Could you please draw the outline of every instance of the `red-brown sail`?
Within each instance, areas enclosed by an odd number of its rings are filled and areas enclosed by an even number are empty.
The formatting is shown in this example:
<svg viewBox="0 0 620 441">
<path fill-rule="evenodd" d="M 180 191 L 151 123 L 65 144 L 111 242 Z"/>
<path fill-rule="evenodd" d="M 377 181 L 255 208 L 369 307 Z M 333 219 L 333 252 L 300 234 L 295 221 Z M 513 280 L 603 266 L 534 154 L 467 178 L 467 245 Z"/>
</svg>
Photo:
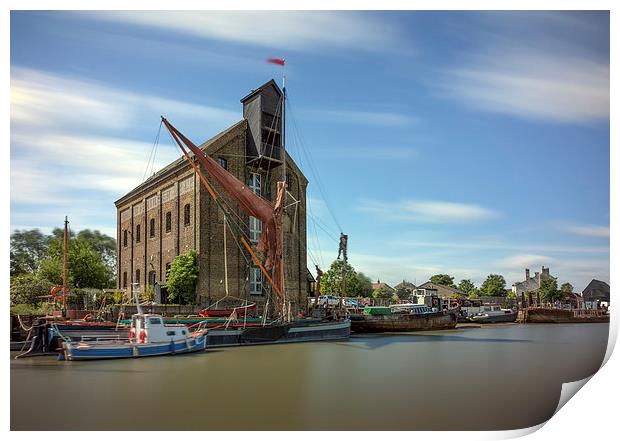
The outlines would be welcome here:
<svg viewBox="0 0 620 441">
<path fill-rule="evenodd" d="M 263 231 L 259 239 L 258 251 L 267 253 L 265 267 L 271 271 L 272 278 L 277 285 L 275 290 L 282 292 L 282 252 L 283 248 L 282 239 L 282 224 L 281 219 L 285 193 L 285 186 L 283 182 L 278 182 L 275 204 L 273 204 L 256 194 L 242 182 L 207 155 L 166 120 L 162 116 L 162 120 L 185 155 L 189 158 L 188 154 L 183 147 L 183 143 L 193 153 L 210 177 L 220 185 L 230 197 L 234 199 L 246 213 L 260 220 L 263 224 Z M 202 181 L 213 198 L 217 201 L 218 196 L 206 181 Z"/>
</svg>

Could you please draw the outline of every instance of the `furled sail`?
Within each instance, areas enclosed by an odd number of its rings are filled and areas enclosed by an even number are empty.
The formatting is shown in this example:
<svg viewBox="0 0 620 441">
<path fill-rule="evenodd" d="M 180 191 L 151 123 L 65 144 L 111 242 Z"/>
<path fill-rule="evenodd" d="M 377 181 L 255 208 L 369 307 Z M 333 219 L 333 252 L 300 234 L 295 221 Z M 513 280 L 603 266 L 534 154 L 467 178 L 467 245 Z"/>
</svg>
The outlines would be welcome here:
<svg viewBox="0 0 620 441">
<path fill-rule="evenodd" d="M 282 291 L 282 255 L 283 251 L 282 234 L 282 212 L 285 194 L 285 186 L 284 182 L 278 182 L 275 202 L 273 204 L 256 194 L 232 174 L 226 170 L 194 144 L 166 120 L 162 117 L 163 122 L 185 155 L 189 158 L 187 151 L 183 148 L 183 144 L 192 152 L 209 176 L 222 187 L 227 194 L 248 214 L 260 220 L 263 224 L 263 230 L 258 242 L 258 251 L 267 255 L 265 266 L 271 272 L 273 281 L 278 284 L 276 291 Z M 203 180 L 204 184 L 214 200 L 218 200 L 218 196 L 210 185 Z"/>
</svg>

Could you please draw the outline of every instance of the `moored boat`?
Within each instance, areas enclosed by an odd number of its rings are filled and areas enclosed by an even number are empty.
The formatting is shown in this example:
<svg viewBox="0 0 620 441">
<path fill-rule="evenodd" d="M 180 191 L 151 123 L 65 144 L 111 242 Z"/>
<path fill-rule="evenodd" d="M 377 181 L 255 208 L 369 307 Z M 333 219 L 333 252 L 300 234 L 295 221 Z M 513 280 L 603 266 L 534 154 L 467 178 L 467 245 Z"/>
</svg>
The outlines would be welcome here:
<svg viewBox="0 0 620 441">
<path fill-rule="evenodd" d="M 608 323 L 610 320 L 610 316 L 602 310 L 576 309 L 565 309 L 546 307 L 529 307 L 519 311 L 518 321 L 522 323 Z"/>
<path fill-rule="evenodd" d="M 433 311 L 431 307 L 419 306 L 417 308 L 409 310 L 395 309 L 388 307 L 366 307 L 363 314 L 353 314 L 350 316 L 351 320 L 351 331 L 358 333 L 391 332 L 425 331 L 434 330 L 452 329 L 456 327 L 457 321 L 457 314 L 454 310 L 440 311 Z"/>
<path fill-rule="evenodd" d="M 502 308 L 498 305 L 485 305 L 481 311 L 473 316 L 469 317 L 469 320 L 476 323 L 490 323 L 513 322 L 517 319 L 517 311 L 515 310 Z"/>
<path fill-rule="evenodd" d="M 71 360 L 80 360 L 114 358 L 131 358 L 201 351 L 206 348 L 206 340 L 207 330 L 202 329 L 192 332 L 184 325 L 165 325 L 161 316 L 154 314 L 139 314 L 132 315 L 132 323 L 129 334 L 129 338 L 125 339 L 117 338 L 110 339 L 105 337 L 79 341 L 74 341 L 68 338 L 63 341 L 60 359 Z"/>
</svg>

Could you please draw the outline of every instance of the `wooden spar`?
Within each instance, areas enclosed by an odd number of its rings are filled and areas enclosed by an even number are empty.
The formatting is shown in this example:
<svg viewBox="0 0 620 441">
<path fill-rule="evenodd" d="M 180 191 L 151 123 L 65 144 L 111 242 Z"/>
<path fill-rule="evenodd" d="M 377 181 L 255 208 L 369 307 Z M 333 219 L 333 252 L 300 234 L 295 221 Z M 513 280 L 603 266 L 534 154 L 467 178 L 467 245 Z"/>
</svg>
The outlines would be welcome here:
<svg viewBox="0 0 620 441">
<path fill-rule="evenodd" d="M 66 302 L 68 291 L 68 218 L 66 215 L 64 223 L 63 249 L 63 285 L 62 289 L 63 295 L 63 310 L 66 311 Z"/>
<path fill-rule="evenodd" d="M 240 239 L 242 243 L 249 253 L 255 263 L 260 269 L 278 295 L 281 300 L 283 300 L 282 292 L 270 276 L 267 271 L 264 267 L 247 242 L 243 236 L 241 236 Z"/>
<path fill-rule="evenodd" d="M 285 130 L 286 126 L 285 114 L 286 98 L 286 92 L 284 66 L 282 64 L 282 83 L 283 87 L 282 106 L 282 123 L 281 121 L 282 129 L 281 143 L 282 151 L 282 169 L 283 167 L 282 176 L 284 197 L 282 210 L 284 210 L 286 198 L 287 181 L 286 158 L 286 134 Z M 283 302 L 285 302 L 285 284 L 284 257 L 285 253 L 282 252 L 280 267 L 280 286 L 282 293 Z M 284 248 L 284 229 L 282 225 L 281 232 L 281 243 Z"/>
</svg>

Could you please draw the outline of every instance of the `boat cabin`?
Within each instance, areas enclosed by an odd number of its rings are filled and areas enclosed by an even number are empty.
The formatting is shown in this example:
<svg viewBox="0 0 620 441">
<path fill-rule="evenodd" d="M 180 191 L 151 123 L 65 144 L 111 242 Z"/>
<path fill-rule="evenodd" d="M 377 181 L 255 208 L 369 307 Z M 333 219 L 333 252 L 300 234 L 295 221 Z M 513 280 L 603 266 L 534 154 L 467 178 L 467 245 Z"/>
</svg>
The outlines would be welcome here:
<svg viewBox="0 0 620 441">
<path fill-rule="evenodd" d="M 143 343 L 166 342 L 184 340 L 190 338 L 190 330 L 184 325 L 165 325 L 162 316 L 155 314 L 132 314 L 130 338 L 135 338 L 138 342 Z"/>
</svg>

